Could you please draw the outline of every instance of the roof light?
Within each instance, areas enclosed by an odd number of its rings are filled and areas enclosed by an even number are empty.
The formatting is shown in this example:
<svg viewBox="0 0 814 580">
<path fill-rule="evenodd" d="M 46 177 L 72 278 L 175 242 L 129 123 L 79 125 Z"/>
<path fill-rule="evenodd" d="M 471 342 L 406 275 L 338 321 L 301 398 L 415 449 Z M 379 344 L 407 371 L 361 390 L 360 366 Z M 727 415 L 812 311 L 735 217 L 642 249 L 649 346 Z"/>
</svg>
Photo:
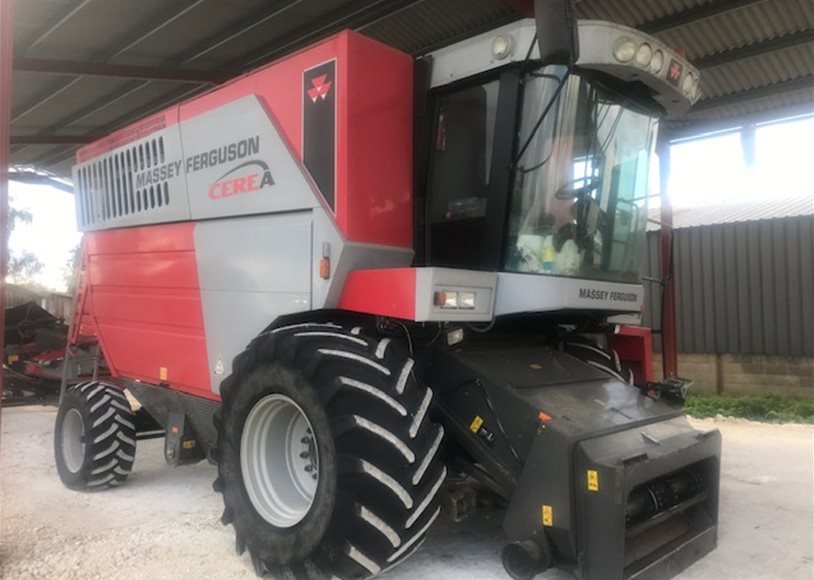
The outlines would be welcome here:
<svg viewBox="0 0 814 580">
<path fill-rule="evenodd" d="M 636 52 L 636 63 L 642 67 L 646 67 L 650 64 L 652 56 L 652 50 L 651 46 L 647 43 L 642 43 Z"/>
<path fill-rule="evenodd" d="M 513 38 L 511 35 L 497 35 L 492 42 L 492 54 L 495 59 L 500 60 L 504 59 L 512 54 L 514 45 Z"/>
<path fill-rule="evenodd" d="M 664 60 L 664 55 L 662 50 L 656 49 L 653 54 L 650 63 L 650 71 L 654 74 L 659 74 L 663 68 Z"/>
<path fill-rule="evenodd" d="M 614 48 L 614 58 L 619 61 L 624 63 L 632 60 L 636 52 L 636 47 L 632 40 L 626 37 L 621 37 L 616 42 Z"/>
<path fill-rule="evenodd" d="M 685 95 L 690 96 L 693 94 L 695 79 L 694 75 L 692 73 L 688 73 L 684 78 L 682 82 L 682 91 Z"/>
</svg>

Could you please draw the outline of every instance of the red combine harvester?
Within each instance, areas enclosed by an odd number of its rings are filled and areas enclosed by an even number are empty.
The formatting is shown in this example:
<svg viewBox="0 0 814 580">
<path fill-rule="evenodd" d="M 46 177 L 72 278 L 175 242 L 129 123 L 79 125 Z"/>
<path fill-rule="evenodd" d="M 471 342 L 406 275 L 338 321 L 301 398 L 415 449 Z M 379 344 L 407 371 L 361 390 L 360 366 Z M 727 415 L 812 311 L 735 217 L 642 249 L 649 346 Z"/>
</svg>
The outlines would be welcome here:
<svg viewBox="0 0 814 580">
<path fill-rule="evenodd" d="M 234 526 L 238 554 L 248 550 L 258 576 L 363 579 L 399 564 L 420 547 L 446 499 L 456 517 L 466 515 L 476 489 L 502 498 L 508 543 L 501 557 L 510 576 L 527 579 L 553 565 L 591 579 L 668 578 L 716 545 L 720 439 L 718 431 L 698 432 L 687 423 L 680 406 L 654 395 L 648 330 L 617 325 L 640 317 L 648 176 L 660 117 L 685 112 L 698 98 L 698 72 L 681 56 L 649 35 L 607 22 L 573 22 L 571 5 L 542 0 L 537 15 L 415 59 L 353 32 L 344 32 L 81 148 L 74 171 L 79 224 L 85 233 L 83 282 L 75 324 L 95 329 L 111 379 L 80 384 L 66 391 L 57 416 L 54 451 L 60 477 L 72 489 L 97 489 L 122 484 L 131 471 L 137 440 L 165 429 L 165 458 L 172 466 L 208 459 L 219 467 L 215 488 L 224 495 L 223 522 Z M 125 389 L 142 405 L 141 419 L 131 411 Z"/>
</svg>

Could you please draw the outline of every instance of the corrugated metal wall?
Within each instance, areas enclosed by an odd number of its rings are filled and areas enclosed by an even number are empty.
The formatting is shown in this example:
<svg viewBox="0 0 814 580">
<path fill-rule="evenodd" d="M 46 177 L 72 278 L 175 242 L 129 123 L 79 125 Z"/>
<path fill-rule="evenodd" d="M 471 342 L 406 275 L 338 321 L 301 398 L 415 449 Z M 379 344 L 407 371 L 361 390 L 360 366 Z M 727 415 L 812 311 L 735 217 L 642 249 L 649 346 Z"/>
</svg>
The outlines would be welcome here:
<svg viewBox="0 0 814 580">
<path fill-rule="evenodd" d="M 814 356 L 814 215 L 686 228 L 674 231 L 677 307 L 678 349 L 684 353 L 752 354 L 788 356 Z M 645 282 L 646 302 L 644 324 L 660 329 L 660 285 Z M 659 278 L 659 232 L 648 232 L 648 262 L 645 269 L 645 276 Z"/>
</svg>

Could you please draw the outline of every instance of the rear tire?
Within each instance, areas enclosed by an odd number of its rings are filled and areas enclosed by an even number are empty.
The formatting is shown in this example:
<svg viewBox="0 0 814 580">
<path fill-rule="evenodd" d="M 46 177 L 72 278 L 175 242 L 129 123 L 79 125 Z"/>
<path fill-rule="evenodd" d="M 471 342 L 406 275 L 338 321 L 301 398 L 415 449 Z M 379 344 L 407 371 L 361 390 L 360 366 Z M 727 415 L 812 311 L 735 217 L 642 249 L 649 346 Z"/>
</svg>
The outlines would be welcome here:
<svg viewBox="0 0 814 580">
<path fill-rule="evenodd" d="M 214 488 L 222 492 L 225 506 L 222 521 L 235 527 L 237 553 L 248 549 L 257 575 L 303 579 L 339 577 L 344 580 L 366 578 L 400 563 L 419 547 L 439 511 L 438 494 L 447 474 L 439 453 L 444 430 L 428 418 L 432 392 L 414 380 L 412 361 L 397 342 L 372 340 L 332 324 L 307 323 L 267 331 L 256 338 L 233 362 L 233 374 L 221 384 L 222 407 L 215 413 L 219 475 Z M 298 470 L 307 468 L 316 485 L 313 491 Z M 257 470 L 268 457 L 278 470 Z M 282 469 L 295 474 L 288 484 L 280 479 Z M 254 435 L 265 430 L 266 440 Z"/>
<path fill-rule="evenodd" d="M 77 490 L 95 490 L 118 486 L 126 480 L 132 469 L 136 447 L 136 434 L 133 414 L 128 400 L 120 389 L 112 385 L 96 381 L 76 385 L 66 392 L 57 414 L 54 437 L 55 460 L 60 479 L 69 488 Z"/>
</svg>

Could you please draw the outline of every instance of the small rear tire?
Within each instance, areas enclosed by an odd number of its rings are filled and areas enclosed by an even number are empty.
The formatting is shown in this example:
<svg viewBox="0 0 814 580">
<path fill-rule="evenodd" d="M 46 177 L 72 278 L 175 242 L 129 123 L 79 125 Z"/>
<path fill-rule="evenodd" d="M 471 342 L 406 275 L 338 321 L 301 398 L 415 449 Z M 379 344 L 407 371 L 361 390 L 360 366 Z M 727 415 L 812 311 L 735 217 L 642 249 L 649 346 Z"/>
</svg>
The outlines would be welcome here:
<svg viewBox="0 0 814 580">
<path fill-rule="evenodd" d="M 136 433 L 133 413 L 128 400 L 119 388 L 99 381 L 93 381 L 77 385 L 66 392 L 57 414 L 54 435 L 55 458 L 58 474 L 66 487 L 76 490 L 96 490 L 118 486 L 126 480 L 132 469 L 136 446 Z"/>
</svg>

